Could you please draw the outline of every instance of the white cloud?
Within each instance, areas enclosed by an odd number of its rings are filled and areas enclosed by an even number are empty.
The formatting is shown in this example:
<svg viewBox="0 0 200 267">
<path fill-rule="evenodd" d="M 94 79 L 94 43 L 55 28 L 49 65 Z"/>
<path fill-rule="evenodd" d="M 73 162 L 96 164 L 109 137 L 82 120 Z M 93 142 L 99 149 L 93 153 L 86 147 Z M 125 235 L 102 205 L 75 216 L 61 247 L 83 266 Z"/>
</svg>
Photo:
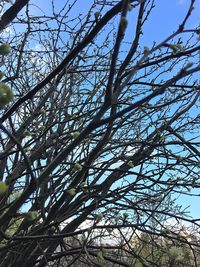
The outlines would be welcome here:
<svg viewBox="0 0 200 267">
<path fill-rule="evenodd" d="M 125 238 L 126 236 L 126 239 L 132 236 L 133 232 L 133 229 L 130 227 L 121 227 L 119 232 L 119 230 L 117 228 L 113 229 L 108 226 L 110 225 L 106 223 L 105 220 L 102 219 L 97 225 L 99 226 L 103 226 L 103 228 L 94 229 L 96 228 L 94 226 L 94 228 L 90 234 L 90 238 L 92 238 L 95 242 L 96 244 L 100 245 L 104 244 L 111 245 L 116 246 L 114 245 L 119 245 L 119 243 L 123 242 L 123 238 L 121 234 L 121 232 Z M 78 227 L 77 231 L 82 230 L 87 230 L 93 227 L 94 225 L 94 221 L 92 220 L 86 220 Z M 75 217 L 74 217 L 67 220 L 61 225 L 61 229 L 63 229 L 66 225 L 67 224 L 71 222 Z M 87 238 L 87 233 L 86 236 Z"/>
</svg>

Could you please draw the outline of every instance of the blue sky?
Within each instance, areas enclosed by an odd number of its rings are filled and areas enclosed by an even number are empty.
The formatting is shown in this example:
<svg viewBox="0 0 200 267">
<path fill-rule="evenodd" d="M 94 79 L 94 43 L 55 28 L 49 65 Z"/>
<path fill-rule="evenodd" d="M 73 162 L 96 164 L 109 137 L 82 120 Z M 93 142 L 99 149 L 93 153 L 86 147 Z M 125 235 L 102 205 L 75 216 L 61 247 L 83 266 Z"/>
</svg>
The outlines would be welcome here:
<svg viewBox="0 0 200 267">
<path fill-rule="evenodd" d="M 143 45 L 151 47 L 154 41 L 158 43 L 177 30 L 180 24 L 184 18 L 189 6 L 190 2 L 189 0 L 156 0 L 155 3 L 156 5 L 151 14 L 148 20 L 145 25 L 143 35 L 141 39 Z M 196 203 L 200 199 L 196 197 L 182 196 L 178 199 L 178 203 L 185 207 L 190 206 L 190 211 L 192 216 L 196 217 L 200 217 L 200 210 L 198 209 Z M 187 30 L 188 29 L 200 26 L 200 0 L 196 0 L 195 9 L 192 14 L 186 25 Z M 93 2 L 92 0 L 82 1 L 84 0 L 78 0 L 75 6 L 71 15 L 74 16 L 78 15 L 79 13 L 86 14 L 89 8 Z M 131 12 L 128 16 L 129 20 L 128 28 L 126 36 L 130 36 L 130 40 L 132 40 L 134 35 L 135 29 L 134 25 L 135 21 L 135 17 Z M 35 1 L 30 1 L 30 3 L 33 3 L 39 6 L 45 13 L 49 13 L 51 6 L 51 1 L 49 0 L 45 1 L 37 0 Z M 67 2 L 64 0 L 59 0 L 56 4 L 57 11 Z M 39 9 L 33 6 L 33 10 L 40 13 Z M 135 13 L 134 9 L 132 12 Z"/>
<path fill-rule="evenodd" d="M 149 35 L 150 38 L 153 30 L 154 34 L 153 35 L 158 39 L 166 37 L 166 34 L 170 34 L 175 28 L 175 26 L 179 27 L 178 26 L 181 20 L 185 15 L 187 9 L 190 2 L 189 0 L 156 0 L 155 2 L 156 6 L 153 11 L 149 20 L 146 29 L 152 31 Z M 93 2 L 92 0 L 82 1 L 84 0 L 78 0 L 73 11 L 73 15 L 81 13 L 86 13 L 89 8 Z M 189 21 L 188 26 L 191 27 L 200 23 L 200 0 L 196 0 L 195 9 L 191 18 Z M 38 7 L 45 12 L 49 12 L 51 5 L 51 1 L 49 0 L 44 1 L 38 0 L 31 0 L 30 3 Z M 56 1 L 56 9 L 58 10 L 63 7 L 66 2 L 65 0 Z M 33 8 L 39 12 L 40 12 L 38 8 Z"/>
<path fill-rule="evenodd" d="M 190 3 L 190 0 L 155 0 L 155 7 L 152 12 L 148 20 L 145 24 L 142 39 L 141 37 L 142 44 L 146 45 L 151 47 L 154 41 L 158 43 L 160 42 L 175 31 L 185 16 L 187 10 Z M 41 15 L 51 15 L 51 0 L 47 0 L 43 1 L 39 0 L 30 0 L 31 9 L 34 14 Z M 77 2 L 70 13 L 74 17 L 81 13 L 86 15 L 93 2 L 92 0 L 82 1 L 84 0 L 77 0 Z M 200 26 L 200 0 L 196 0 L 195 8 L 193 11 L 192 15 L 188 21 L 186 28 L 196 27 Z M 134 25 L 135 21 L 135 15 L 137 10 L 133 10 L 128 14 L 129 22 L 127 33 L 125 37 L 130 36 L 131 40 L 134 35 L 135 29 Z M 62 9 L 64 4 L 66 4 L 66 0 L 61 0 L 56 1 L 55 10 L 57 13 Z"/>
<path fill-rule="evenodd" d="M 167 0 L 169 1 L 161 0 L 156 0 L 155 2 L 156 6 L 150 18 L 152 18 L 148 22 L 147 30 L 154 30 L 156 29 L 155 33 L 157 38 L 161 38 L 166 37 L 167 32 L 169 34 L 174 30 L 175 24 L 178 28 L 179 23 L 184 16 L 189 5 L 191 1 L 187 0 Z M 92 0 L 82 1 L 84 0 L 78 0 L 76 5 L 73 11 L 73 15 L 80 13 L 85 13 L 89 8 L 93 2 Z M 189 21 L 188 26 L 192 26 L 200 24 L 200 0 L 196 0 L 195 9 L 191 18 Z M 43 1 L 37 0 L 33 0 L 29 2 L 37 5 L 43 10 L 48 12 L 50 8 L 51 4 L 50 0 Z M 63 7 L 63 4 L 67 2 L 64 0 L 59 0 L 56 4 L 58 10 Z M 159 20 L 159 25 L 158 23 Z"/>
<path fill-rule="evenodd" d="M 153 10 L 151 15 L 145 25 L 144 30 L 144 34 L 142 37 L 142 43 L 147 46 L 151 47 L 154 41 L 160 42 L 175 31 L 184 18 L 190 2 L 189 0 L 156 0 L 155 2 L 156 6 Z M 179 198 L 178 202 L 184 206 L 191 205 L 190 210 L 191 214 L 195 217 L 200 217 L 200 211 L 197 206 L 197 202 L 199 202 L 199 198 L 183 196 Z M 46 15 L 51 11 L 51 1 L 49 0 L 44 1 L 38 0 L 30 0 L 30 3 L 38 6 L 41 9 L 32 6 L 32 12 L 38 15 L 42 14 L 42 9 Z M 187 24 L 187 29 L 196 27 L 200 25 L 200 0 L 196 0 L 195 9 L 192 15 Z M 85 0 L 78 0 L 76 5 L 72 12 L 72 16 L 76 16 L 80 13 L 86 14 L 93 1 L 91 0 L 83 1 Z M 131 37 L 135 34 L 132 30 L 134 30 L 134 23 L 131 17 L 131 12 L 129 15 L 129 24 L 128 28 L 127 35 Z M 61 8 L 66 2 L 66 0 L 57 0 L 56 5 L 57 9 Z M 135 20 L 134 16 L 132 15 L 133 19 Z M 135 13 L 134 9 L 132 12 Z"/>
</svg>

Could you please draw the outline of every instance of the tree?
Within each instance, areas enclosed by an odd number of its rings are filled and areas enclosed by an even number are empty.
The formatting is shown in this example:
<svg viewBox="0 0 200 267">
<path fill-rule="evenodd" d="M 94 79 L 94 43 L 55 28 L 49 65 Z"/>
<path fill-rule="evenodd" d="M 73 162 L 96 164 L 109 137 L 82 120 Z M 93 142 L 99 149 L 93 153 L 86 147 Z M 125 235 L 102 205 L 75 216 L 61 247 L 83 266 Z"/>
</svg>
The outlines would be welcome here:
<svg viewBox="0 0 200 267">
<path fill-rule="evenodd" d="M 198 263 L 199 265 L 199 256 L 199 252 L 195 251 L 196 262 L 195 263 L 193 252 L 189 245 L 183 244 L 179 241 L 161 237 L 162 236 L 156 236 L 149 234 L 144 233 L 137 238 L 133 243 L 134 249 L 138 255 L 138 259 L 134 259 L 135 261 L 134 266 L 141 267 L 139 266 L 144 266 L 144 263 L 150 264 L 150 266 L 155 264 L 155 266 L 194 266 Z M 179 231 L 180 238 L 183 237 Z"/>
<path fill-rule="evenodd" d="M 135 233 L 145 233 L 188 244 L 194 251 L 199 245 L 198 238 L 191 241 L 181 237 L 172 229 L 166 233 L 166 220 L 175 219 L 181 223 L 186 222 L 193 226 L 199 227 L 199 222 L 193 218 L 189 218 L 182 207 L 174 200 L 180 195 L 196 196 L 196 189 L 200 188 L 198 175 L 199 159 L 197 132 L 199 117 L 197 111 L 199 92 L 199 27 L 188 27 L 188 22 L 193 16 L 195 0 L 191 1 L 184 16 L 172 33 L 159 41 L 145 43 L 145 28 L 151 19 L 151 15 L 156 5 L 155 0 L 90 1 L 79 15 L 79 1 L 48 1 L 48 9 L 44 5 L 45 12 L 35 5 L 36 1 L 17 0 L 14 4 L 2 4 L 2 17 L 0 23 L 0 29 L 9 28 L 1 33 L 1 44 L 9 46 L 10 53 L 1 54 L 1 70 L 4 75 L 0 88 L 0 101 L 7 96 L 3 87 L 11 88 L 14 96 L 6 99 L 1 106 L 0 167 L 0 242 L 1 266 L 75 266 L 83 263 L 87 266 L 104 266 L 105 262 L 114 266 L 131 266 L 124 254 L 129 253 L 138 260 L 138 255 L 129 244 Z M 146 266 L 153 266 L 145 260 L 146 255 L 140 254 L 139 259 Z M 100 241 L 107 236 L 111 239 L 111 243 L 106 245 Z M 121 241 L 116 244 L 112 243 L 112 236 Z M 120 258 L 116 258 L 114 250 L 119 252 Z"/>
</svg>

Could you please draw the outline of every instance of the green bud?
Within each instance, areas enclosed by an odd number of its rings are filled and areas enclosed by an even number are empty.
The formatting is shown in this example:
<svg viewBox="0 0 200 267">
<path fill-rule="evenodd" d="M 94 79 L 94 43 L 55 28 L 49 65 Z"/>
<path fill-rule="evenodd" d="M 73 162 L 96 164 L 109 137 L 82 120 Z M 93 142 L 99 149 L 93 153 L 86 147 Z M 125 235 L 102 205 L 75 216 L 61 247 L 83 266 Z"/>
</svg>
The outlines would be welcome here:
<svg viewBox="0 0 200 267">
<path fill-rule="evenodd" d="M 9 203 L 13 202 L 14 201 L 20 197 L 21 195 L 21 191 L 15 191 L 17 192 L 13 192 L 10 196 L 9 199 Z"/>
<path fill-rule="evenodd" d="M 165 141 L 167 137 L 163 135 L 160 139 L 160 141 Z"/>
<path fill-rule="evenodd" d="M 111 234 L 113 230 L 111 229 L 113 228 L 106 228 L 106 229 L 109 234 Z"/>
<path fill-rule="evenodd" d="M 92 91 L 88 93 L 88 96 L 92 97 L 94 93 L 93 91 Z"/>
<path fill-rule="evenodd" d="M 193 66 L 193 63 L 192 62 L 188 62 L 185 67 L 185 69 L 187 69 Z"/>
<path fill-rule="evenodd" d="M 5 85 L 7 84 L 1 83 L 0 84 L 0 108 L 4 106 L 10 102 L 13 98 L 13 93 L 9 86 Z"/>
<path fill-rule="evenodd" d="M 101 250 L 97 252 L 97 260 L 100 266 L 103 266 L 101 267 L 105 266 L 105 259 L 104 259 L 102 250 Z"/>
<path fill-rule="evenodd" d="M 10 53 L 10 46 L 8 44 L 4 43 L 5 44 L 1 44 L 0 47 L 0 55 L 6 55 Z"/>
<path fill-rule="evenodd" d="M 146 54 L 150 51 L 148 47 L 146 46 L 144 46 L 144 54 Z"/>
<path fill-rule="evenodd" d="M 76 119 L 77 117 L 76 113 L 75 115 L 74 113 L 71 117 L 71 119 Z"/>
<path fill-rule="evenodd" d="M 123 215 L 124 219 L 127 219 L 129 215 L 127 214 L 129 213 L 124 213 Z"/>
<path fill-rule="evenodd" d="M 163 134 L 159 131 L 157 131 L 157 135 L 161 136 L 159 135 Z"/>
<path fill-rule="evenodd" d="M 130 11 L 134 8 L 133 7 L 129 2 L 127 9 L 129 11 Z"/>
<path fill-rule="evenodd" d="M 81 188 L 86 187 L 87 187 L 87 186 L 86 182 L 82 182 L 80 185 Z"/>
<path fill-rule="evenodd" d="M 118 222 L 120 219 L 120 215 L 116 215 L 115 218 L 115 222 Z"/>
<path fill-rule="evenodd" d="M 4 74 L 1 70 L 0 73 L 0 81 L 4 76 Z"/>
<path fill-rule="evenodd" d="M 76 189 L 74 188 L 70 188 L 72 189 L 67 190 L 67 194 L 71 196 L 74 196 L 76 193 Z"/>
<path fill-rule="evenodd" d="M 125 31 L 128 24 L 128 22 L 126 18 L 127 17 L 121 17 L 120 26 L 122 32 L 124 32 Z"/>
<path fill-rule="evenodd" d="M 30 136 L 33 134 L 29 131 L 25 131 L 24 134 L 25 137 Z"/>
<path fill-rule="evenodd" d="M 44 108 L 41 109 L 41 114 L 44 115 L 45 115 L 46 112 Z"/>
<path fill-rule="evenodd" d="M 51 136 L 52 139 L 58 139 L 59 137 L 59 133 L 53 133 Z"/>
<path fill-rule="evenodd" d="M 133 161 L 129 160 L 131 161 L 127 161 L 129 162 L 127 163 L 129 167 L 133 167 L 134 166 Z"/>
<path fill-rule="evenodd" d="M 170 45 L 170 47 L 173 51 L 174 55 L 175 54 L 179 51 L 182 50 L 182 45 L 180 44 L 173 44 L 175 45 Z"/>
<path fill-rule="evenodd" d="M 8 185 L 4 182 L 0 181 L 0 195 L 1 195 L 5 194 L 8 189 Z"/>
<path fill-rule="evenodd" d="M 103 254 L 101 250 L 97 253 L 97 257 L 103 259 Z"/>
<path fill-rule="evenodd" d="M 101 248 L 103 256 L 105 256 L 106 252 L 106 249 L 102 248 Z"/>
<path fill-rule="evenodd" d="M 24 230 L 20 230 L 19 233 L 20 236 L 22 236 L 26 233 L 25 232 Z"/>
<path fill-rule="evenodd" d="M 43 132 L 46 128 L 44 125 L 42 127 L 41 125 L 38 129 L 38 131 Z"/>
<path fill-rule="evenodd" d="M 70 136 L 75 139 L 80 135 L 80 132 L 76 131 L 72 133 L 71 132 Z"/>
<path fill-rule="evenodd" d="M 178 50 L 181 50 L 182 49 L 182 45 L 181 44 L 177 44 L 176 46 Z"/>
<path fill-rule="evenodd" d="M 103 214 L 101 213 L 99 213 L 96 218 L 97 222 L 100 222 L 103 218 Z"/>
<path fill-rule="evenodd" d="M 82 166 L 78 163 L 75 163 L 75 164 L 72 170 L 74 172 L 80 172 L 82 170 Z"/>
<path fill-rule="evenodd" d="M 81 237 L 81 241 L 84 242 L 87 240 L 86 236 L 82 235 Z"/>
<path fill-rule="evenodd" d="M 52 234 L 56 231 L 56 227 L 54 226 L 50 227 L 48 230 L 48 234 Z"/>
<path fill-rule="evenodd" d="M 38 215 L 38 212 L 36 211 L 30 211 L 25 214 L 25 218 L 29 221 L 35 221 L 33 220 L 37 219 Z"/>
<path fill-rule="evenodd" d="M 96 19 L 100 16 L 100 12 L 98 11 L 94 13 L 94 15 Z"/>
</svg>

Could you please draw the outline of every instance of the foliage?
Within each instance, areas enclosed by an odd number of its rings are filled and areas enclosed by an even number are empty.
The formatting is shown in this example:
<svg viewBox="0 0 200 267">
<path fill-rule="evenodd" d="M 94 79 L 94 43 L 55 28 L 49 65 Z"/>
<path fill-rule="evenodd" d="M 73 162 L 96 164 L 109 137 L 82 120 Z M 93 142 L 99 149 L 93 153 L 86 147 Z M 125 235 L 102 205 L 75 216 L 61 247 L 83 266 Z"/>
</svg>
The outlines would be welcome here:
<svg viewBox="0 0 200 267">
<path fill-rule="evenodd" d="M 158 266 L 162 267 L 169 266 L 195 266 L 195 263 L 193 255 L 192 250 L 189 246 L 185 244 L 181 244 L 181 242 L 174 242 L 170 239 L 146 234 L 144 234 L 138 238 L 133 242 L 134 249 L 138 255 L 138 259 L 135 262 L 133 266 L 142 267 L 144 259 L 147 264 L 154 266 Z M 199 251 L 198 254 L 198 261 L 200 264 L 199 257 Z"/>
</svg>

